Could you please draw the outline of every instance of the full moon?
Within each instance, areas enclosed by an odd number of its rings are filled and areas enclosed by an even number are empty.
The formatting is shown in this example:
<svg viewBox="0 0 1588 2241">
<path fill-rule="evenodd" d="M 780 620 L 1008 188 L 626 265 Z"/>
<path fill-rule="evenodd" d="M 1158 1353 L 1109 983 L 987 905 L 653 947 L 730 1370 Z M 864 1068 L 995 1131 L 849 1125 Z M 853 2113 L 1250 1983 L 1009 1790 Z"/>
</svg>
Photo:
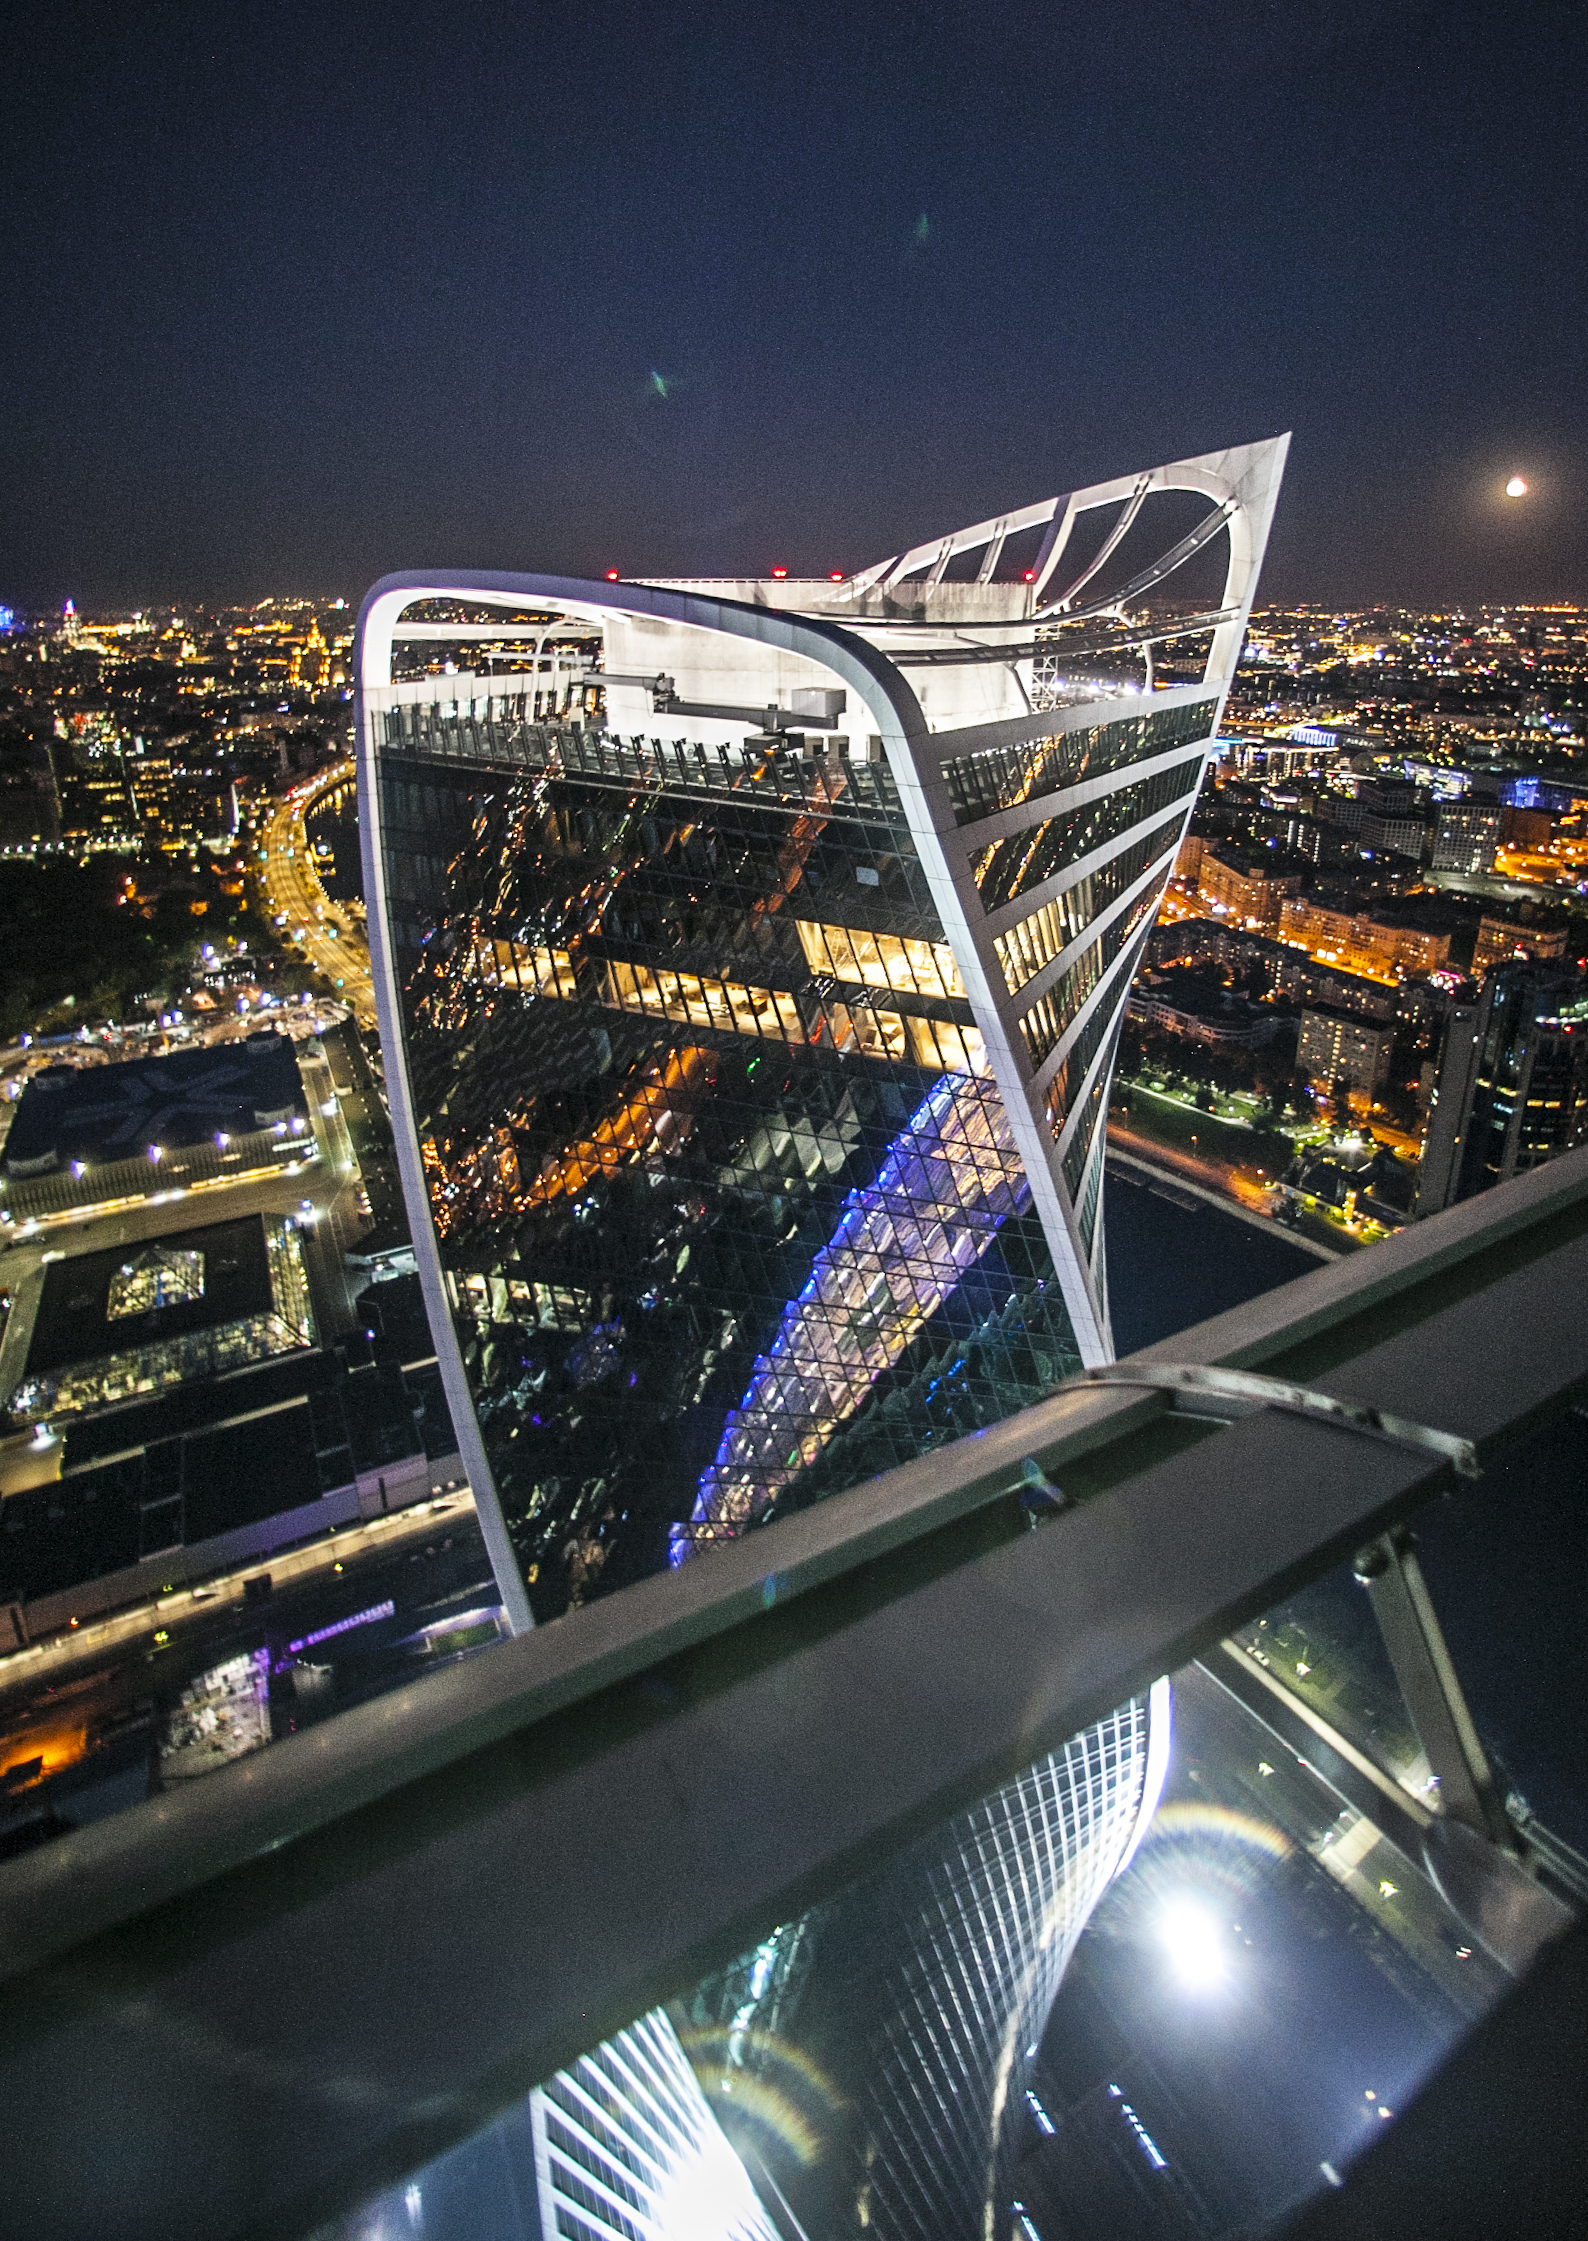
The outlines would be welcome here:
<svg viewBox="0 0 1588 2241">
<path fill-rule="evenodd" d="M 1507 496 L 1514 499 L 1524 497 L 1528 492 L 1528 483 L 1519 475 L 1514 475 L 1508 481 L 1505 487 Z"/>
</svg>

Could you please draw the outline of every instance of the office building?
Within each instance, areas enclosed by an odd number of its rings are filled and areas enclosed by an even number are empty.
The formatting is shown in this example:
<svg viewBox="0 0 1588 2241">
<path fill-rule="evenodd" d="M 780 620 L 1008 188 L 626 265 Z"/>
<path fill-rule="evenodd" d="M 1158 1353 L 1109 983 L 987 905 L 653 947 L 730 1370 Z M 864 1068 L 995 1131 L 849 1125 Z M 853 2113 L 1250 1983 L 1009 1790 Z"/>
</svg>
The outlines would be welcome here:
<svg viewBox="0 0 1588 2241">
<path fill-rule="evenodd" d="M 1146 974 L 1128 998 L 1128 1016 L 1146 1026 L 1157 1027 L 1204 1044 L 1227 1048 L 1254 1048 L 1273 1039 L 1283 1024 L 1282 1016 L 1270 1008 L 1231 993 L 1193 973 L 1170 967 L 1166 972 Z"/>
<path fill-rule="evenodd" d="M 1381 1021 L 1393 1020 L 1406 994 L 1380 980 L 1367 979 L 1312 959 L 1292 946 L 1214 918 L 1194 918 L 1159 924 L 1150 939 L 1145 959 L 1152 966 L 1211 959 L 1238 976 L 1256 971 L 1269 992 L 1294 1002 L 1357 1013 Z"/>
<path fill-rule="evenodd" d="M 1588 1140 L 1588 1013 L 1579 981 L 1519 958 L 1490 972 L 1477 1005 L 1453 1005 L 1446 1024 L 1418 1184 L 1416 1211 L 1421 1218 L 1524 1173 Z"/>
<path fill-rule="evenodd" d="M 1407 782 L 1384 781 L 1360 787 L 1355 804 L 1360 822 L 1356 827 L 1362 848 L 1373 853 L 1405 856 L 1415 859 L 1422 855 L 1428 842 L 1428 825 L 1418 806 L 1414 788 Z"/>
<path fill-rule="evenodd" d="M 1237 924 L 1257 931 L 1272 932 L 1277 929 L 1282 900 L 1300 889 L 1299 874 L 1273 874 L 1260 853 L 1254 858 L 1224 844 L 1202 849 L 1198 866 L 1198 894 L 1207 907 L 1227 914 Z"/>
<path fill-rule="evenodd" d="M 1498 803 L 1463 800 L 1441 805 L 1438 810 L 1433 843 L 1432 868 L 1471 876 L 1492 873 L 1496 849 L 1500 844 L 1506 811 Z"/>
<path fill-rule="evenodd" d="M 735 1536 L 1006 1414 L 1111 1351 L 1101 1206 L 1103 1114 L 1127 993 L 1211 754 L 1279 484 L 1282 442 L 1161 469 L 962 530 L 838 583 L 576 584 L 533 578 L 403 578 L 376 586 L 359 622 L 360 783 L 372 960 L 400 1163 L 438 1346 L 505 1605 L 520 1625 Z M 836 2079 L 852 2152 L 826 2169 L 800 2217 L 826 2231 L 841 2200 L 868 2231 L 920 2241 L 986 2229 L 1010 2191 L 1010 2110 L 1075 1936 L 1151 1810 L 1167 1753 L 1167 1695 L 1128 1702 L 790 1936 L 815 1951 L 798 2003 L 770 1960 L 697 2016 L 696 2073 L 800 2057 Z M 1106 566 L 1153 495 L 1173 488 L 1205 499 L 1203 523 L 1105 599 Z M 1120 627 L 1118 613 L 1219 539 L 1225 548 L 1222 596 L 1192 619 Z M 1202 645 L 1200 681 L 1154 690 L 1150 646 L 1165 634 Z M 539 2159 L 546 2231 L 625 2231 L 621 2194 L 551 2215 Z M 515 642 L 527 666 L 502 676 L 427 668 L 452 648 L 498 658 Z M 1085 565 L 1063 567 L 1076 522 L 1104 515 Z M 785 2167 L 769 2183 L 798 2198 L 802 2173 Z M 536 2099 L 550 2125 L 566 2076 Z"/>
<path fill-rule="evenodd" d="M 5 1399 L 12 1417 L 25 1425 L 45 1422 L 158 1393 L 199 1378 L 219 1376 L 314 1343 L 315 1334 L 300 1232 L 292 1218 L 254 1216 L 160 1237 L 139 1247 L 116 1247 L 56 1260 L 44 1270 L 42 1294 L 31 1330 L 24 1379 Z"/>
<path fill-rule="evenodd" d="M 22 1092 L 0 1159 L 0 1221 L 14 1224 L 197 1185 L 225 1184 L 282 1172 L 318 1154 L 295 1047 L 289 1038 L 268 1030 L 235 1040 L 101 1065 L 48 1067 L 31 1076 Z"/>
<path fill-rule="evenodd" d="M 1543 962 L 1563 959 L 1566 951 L 1567 929 L 1563 919 L 1551 925 L 1535 924 L 1485 914 L 1480 920 L 1474 947 L 1472 970 L 1474 978 L 1481 980 L 1486 973 L 1499 964 L 1519 959 Z"/>
<path fill-rule="evenodd" d="M 1319 961 L 1337 964 L 1348 972 L 1385 981 L 1407 976 L 1425 976 L 1449 965 L 1451 932 L 1427 924 L 1397 923 L 1380 911 L 1354 911 L 1302 896 L 1291 896 L 1282 901 L 1279 938 L 1307 951 Z"/>
<path fill-rule="evenodd" d="M 507 1604 L 522 1625 L 988 1423 L 1111 1351 L 1101 1207 L 1103 1113 L 1127 989 L 1208 763 L 1277 493 L 1282 442 L 1164 467 L 973 526 L 839 581 L 635 584 L 441 574 L 383 581 L 359 623 L 360 783 L 372 957 L 398 1154 L 444 1374 Z M 1107 592 L 1109 560 L 1171 489 L 1206 501 L 1201 525 Z M 1224 562 L 1216 604 L 1122 625 L 1129 602 L 1174 594 L 1179 570 L 1216 544 Z M 1200 681 L 1154 690 L 1152 646 L 1200 648 Z M 1078 523 L 1089 523 L 1090 558 L 1065 566 Z"/>
</svg>

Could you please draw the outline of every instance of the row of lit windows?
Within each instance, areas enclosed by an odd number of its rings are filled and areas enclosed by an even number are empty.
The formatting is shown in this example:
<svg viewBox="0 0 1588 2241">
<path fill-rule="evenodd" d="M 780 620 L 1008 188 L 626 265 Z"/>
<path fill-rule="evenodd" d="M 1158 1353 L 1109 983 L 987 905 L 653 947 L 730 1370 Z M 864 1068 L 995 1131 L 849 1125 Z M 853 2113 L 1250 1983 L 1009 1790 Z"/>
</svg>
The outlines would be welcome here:
<svg viewBox="0 0 1588 2241">
<path fill-rule="evenodd" d="M 822 1039 L 823 1027 L 808 1031 L 789 992 L 615 961 L 602 964 L 603 1000 L 616 1008 L 639 1011 L 681 1022 L 801 1044 Z M 829 1002 L 825 1007 L 826 1030 L 835 1049 L 894 1063 L 913 1063 L 927 1070 L 979 1074 L 986 1070 L 985 1046 L 980 1031 L 942 1020 L 906 1015 L 882 1006 Z"/>
<path fill-rule="evenodd" d="M 991 913 L 1133 827 L 1193 791 L 1201 776 L 1202 758 L 1198 755 L 985 848 L 973 860 L 972 868 L 984 908 Z"/>
<path fill-rule="evenodd" d="M 933 998 L 966 998 L 966 990 L 949 944 L 809 921 L 799 920 L 798 931 L 807 962 L 815 974 L 830 974 L 839 980 Z"/>
<path fill-rule="evenodd" d="M 1019 1023 L 1032 1065 L 1037 1067 L 1060 1040 L 1086 1000 L 1152 907 L 1154 897 L 1150 890 L 1091 943 L 1067 972 L 1023 1015 Z"/>
<path fill-rule="evenodd" d="M 572 962 L 567 950 L 498 939 L 480 943 L 479 964 L 481 975 L 489 984 L 515 987 L 527 993 L 547 993 L 570 999 L 577 993 Z"/>
<path fill-rule="evenodd" d="M 1073 942 L 1144 870 L 1162 844 L 1163 834 L 1155 832 L 1139 840 L 996 939 L 993 943 L 1011 995 L 1015 993 Z"/>
<path fill-rule="evenodd" d="M 835 1048 L 895 1062 L 910 1061 L 927 1070 L 981 1074 L 987 1068 L 984 1039 L 977 1029 L 935 1019 L 902 1014 L 879 1007 L 828 1003 L 824 1009 Z"/>
<path fill-rule="evenodd" d="M 611 960 L 601 966 L 604 989 L 602 1000 L 615 1008 L 662 1016 L 679 1022 L 722 1029 L 733 1033 L 804 1043 L 808 1036 L 793 997 L 785 991 Z"/>
<path fill-rule="evenodd" d="M 1065 1056 L 1045 1090 L 1045 1101 L 1050 1129 L 1056 1141 L 1062 1136 L 1068 1115 L 1070 1090 L 1084 1081 L 1102 1040 L 1116 1022 L 1116 1007 L 1107 1003 L 1099 1005 Z M 1122 972 L 1122 982 L 1131 979 L 1134 971 L 1134 962 Z"/>
<path fill-rule="evenodd" d="M 1208 737 L 1217 702 L 1208 699 L 1053 735 L 947 761 L 943 773 L 961 825 L 1090 777 L 1099 776 L 1175 747 Z"/>
<path fill-rule="evenodd" d="M 1056 1045 L 1101 977 L 1103 953 L 1102 942 L 1094 940 L 1059 981 L 1021 1017 L 1019 1024 L 1032 1065 L 1037 1066 Z"/>
</svg>

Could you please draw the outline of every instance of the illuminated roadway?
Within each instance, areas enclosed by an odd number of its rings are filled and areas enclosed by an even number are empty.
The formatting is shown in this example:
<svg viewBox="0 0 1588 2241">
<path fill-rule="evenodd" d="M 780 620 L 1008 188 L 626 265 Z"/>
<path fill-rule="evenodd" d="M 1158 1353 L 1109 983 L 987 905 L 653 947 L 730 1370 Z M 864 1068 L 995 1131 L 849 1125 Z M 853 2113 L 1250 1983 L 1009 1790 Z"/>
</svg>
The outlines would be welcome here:
<svg viewBox="0 0 1588 2241">
<path fill-rule="evenodd" d="M 376 1018 L 365 931 L 349 905 L 332 900 L 322 885 L 306 831 L 306 819 L 332 794 L 353 787 L 356 769 L 350 757 L 297 786 L 272 809 L 262 829 L 254 869 L 261 886 L 265 913 L 280 932 L 302 950 L 311 965 L 328 979 L 353 1012 L 361 1028 L 374 1030 Z"/>
</svg>

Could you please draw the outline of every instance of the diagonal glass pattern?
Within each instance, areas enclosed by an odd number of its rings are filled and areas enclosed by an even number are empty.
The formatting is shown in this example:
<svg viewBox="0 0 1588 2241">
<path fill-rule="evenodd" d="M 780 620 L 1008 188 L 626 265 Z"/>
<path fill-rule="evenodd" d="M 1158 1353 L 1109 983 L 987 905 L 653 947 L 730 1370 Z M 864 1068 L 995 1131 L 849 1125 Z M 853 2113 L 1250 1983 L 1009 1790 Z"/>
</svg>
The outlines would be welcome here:
<svg viewBox="0 0 1588 2241">
<path fill-rule="evenodd" d="M 408 1201 L 439 1359 L 506 1608 L 519 1629 L 1001 1416 L 1112 1351 L 1096 1189 L 1096 1128 L 1133 958 L 1197 788 L 1237 656 L 1287 447 L 1284 438 L 1181 462 L 1035 506 L 834 582 L 590 583 L 521 576 L 390 577 L 372 591 L 359 623 L 360 775 L 375 984 Z M 1126 586 L 1143 596 L 1228 528 L 1222 604 L 1114 617 L 1141 684 L 1112 675 L 1041 717 L 1039 673 L 1096 562 L 1061 592 L 1063 552 L 1082 515 L 1119 514 L 1104 554 L 1162 493 L 1196 494 L 1204 522 Z M 1202 646 L 1200 686 L 1158 688 L 1154 646 Z M 996 572 L 1008 536 L 1043 533 L 1038 568 L 1018 580 Z M 1084 1127 L 1066 1114 L 1078 1077 L 1090 1085 Z"/>
<path fill-rule="evenodd" d="M 1067 865 L 1167 809 L 1196 789 L 1204 766 L 1198 756 L 1144 779 L 1119 788 L 1092 802 L 1055 815 L 1004 840 L 992 843 L 972 859 L 972 868 L 984 910 L 993 912 L 1062 871 Z"/>
<path fill-rule="evenodd" d="M 775 1929 L 738 1960 L 579 2057 L 476 2137 L 320 2237 L 322 2241 L 374 2241 L 393 2230 L 480 2230 L 482 2218 L 507 2241 L 763 2241 L 857 2232 L 888 2241 L 945 2241 L 1001 2232 L 1027 2133 L 1026 2101 L 1035 2055 L 1070 1957 L 1095 1906 L 1139 1844 L 1169 1764 L 1170 1692 L 1165 1682 L 1091 1726 L 825 1903 Z"/>
<path fill-rule="evenodd" d="M 481 1436 L 534 1613 L 544 1618 L 784 1508 L 838 1488 L 899 1457 L 1038 1395 L 1079 1363 L 1053 1261 L 909 827 L 851 788 L 859 766 L 833 756 L 818 783 L 688 794 L 657 783 L 659 763 L 559 746 L 535 767 L 512 726 L 496 726 L 498 762 L 419 759 L 407 747 L 440 731 L 407 708 L 383 759 L 382 828 L 403 989 L 406 1051 L 432 1215 Z"/>
<path fill-rule="evenodd" d="M 953 757 L 943 765 L 958 824 L 964 825 L 1089 778 L 1096 778 L 1176 747 L 1209 737 L 1217 716 L 1217 699 L 1203 699 L 1185 705 L 1050 734 L 1014 747 L 987 749 L 973 755 Z"/>
<path fill-rule="evenodd" d="M 890 1148 L 873 1183 L 851 1194 L 833 1236 L 817 1255 L 808 1281 L 786 1310 L 771 1348 L 758 1360 L 746 1398 L 730 1414 L 714 1461 L 702 1478 L 692 1517 L 672 1535 L 672 1561 L 757 1522 L 780 1491 L 810 1464 L 942 1306 L 993 1241 L 1005 1218 L 1028 1201 L 1028 1188 L 999 1097 L 991 1082 L 950 1074 L 931 1091 Z"/>
</svg>

